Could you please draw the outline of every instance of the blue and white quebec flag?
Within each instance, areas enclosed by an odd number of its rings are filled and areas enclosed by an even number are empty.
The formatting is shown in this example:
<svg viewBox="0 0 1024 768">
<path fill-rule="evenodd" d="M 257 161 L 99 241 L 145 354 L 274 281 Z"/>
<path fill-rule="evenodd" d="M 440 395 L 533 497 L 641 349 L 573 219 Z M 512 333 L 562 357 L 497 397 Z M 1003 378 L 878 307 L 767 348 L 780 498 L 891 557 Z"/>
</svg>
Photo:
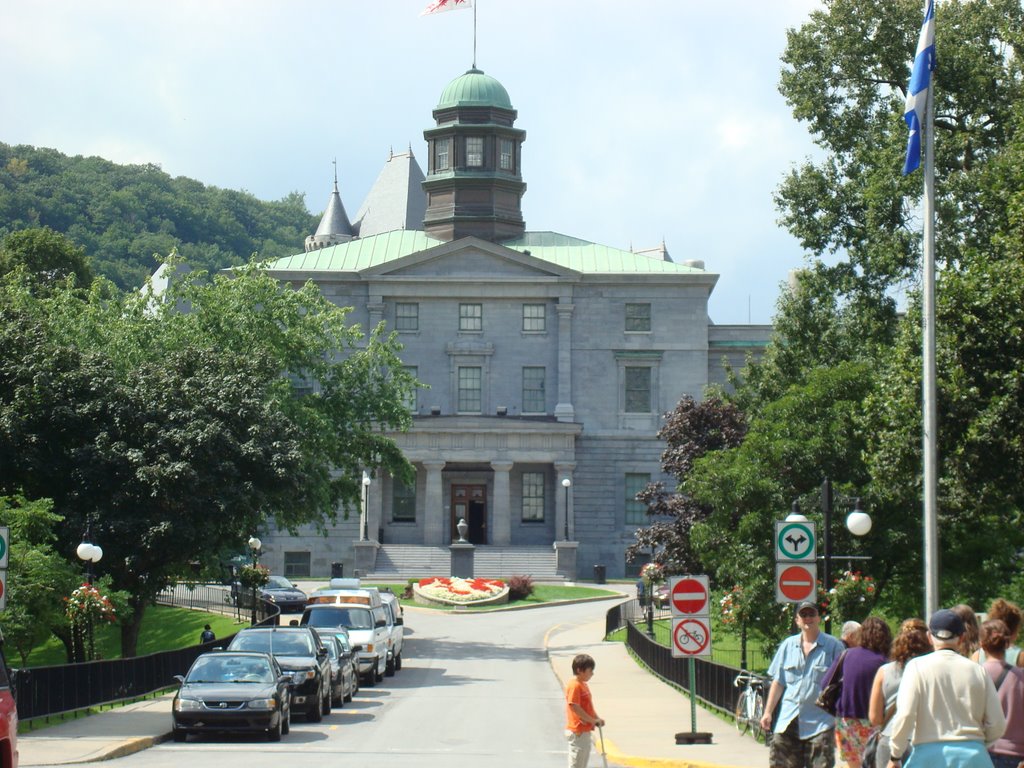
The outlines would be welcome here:
<svg viewBox="0 0 1024 768">
<path fill-rule="evenodd" d="M 904 118 L 909 128 L 908 144 L 903 174 L 908 174 L 920 166 L 921 158 L 921 130 L 925 114 L 928 91 L 935 62 L 935 39 L 934 0 L 928 0 L 911 74 L 906 101 L 906 106 Z"/>
</svg>

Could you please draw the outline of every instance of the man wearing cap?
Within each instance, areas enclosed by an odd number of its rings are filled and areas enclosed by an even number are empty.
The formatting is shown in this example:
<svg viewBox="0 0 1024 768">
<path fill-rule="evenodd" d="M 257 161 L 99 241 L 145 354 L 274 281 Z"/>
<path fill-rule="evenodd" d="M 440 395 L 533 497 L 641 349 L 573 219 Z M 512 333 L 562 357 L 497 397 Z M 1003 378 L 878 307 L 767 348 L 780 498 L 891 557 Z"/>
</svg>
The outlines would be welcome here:
<svg viewBox="0 0 1024 768">
<path fill-rule="evenodd" d="M 802 601 L 797 608 L 796 626 L 801 631 L 781 643 L 767 672 L 772 680 L 761 724 L 766 731 L 770 729 L 775 708 L 781 702 L 770 749 L 769 768 L 832 768 L 835 759 L 834 718 L 815 705 L 820 688 L 821 679 L 844 648 L 842 642 L 820 630 L 820 617 L 816 604 Z"/>
<path fill-rule="evenodd" d="M 896 712 L 892 721 L 890 768 L 930 768 L 934 766 L 955 766 L 959 768 L 991 768 L 992 763 L 985 748 L 1002 736 L 1005 729 L 1005 718 L 993 683 L 983 667 L 960 654 L 959 646 L 964 630 L 963 621 L 955 612 L 944 609 L 936 612 L 929 621 L 929 635 L 934 652 L 911 660 L 906 665 L 899 689 Z"/>
</svg>

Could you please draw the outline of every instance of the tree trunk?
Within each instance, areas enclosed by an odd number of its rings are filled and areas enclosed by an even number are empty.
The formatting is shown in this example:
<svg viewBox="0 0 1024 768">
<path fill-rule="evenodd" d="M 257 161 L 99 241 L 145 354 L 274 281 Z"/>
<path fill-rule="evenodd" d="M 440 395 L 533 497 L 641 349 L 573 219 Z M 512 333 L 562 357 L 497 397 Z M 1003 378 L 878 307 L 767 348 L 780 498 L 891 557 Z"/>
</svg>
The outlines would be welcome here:
<svg viewBox="0 0 1024 768">
<path fill-rule="evenodd" d="M 146 601 L 133 596 L 129 601 L 132 610 L 130 620 L 120 622 L 121 645 L 122 657 L 127 659 L 137 655 L 138 639 L 146 606 Z"/>
</svg>

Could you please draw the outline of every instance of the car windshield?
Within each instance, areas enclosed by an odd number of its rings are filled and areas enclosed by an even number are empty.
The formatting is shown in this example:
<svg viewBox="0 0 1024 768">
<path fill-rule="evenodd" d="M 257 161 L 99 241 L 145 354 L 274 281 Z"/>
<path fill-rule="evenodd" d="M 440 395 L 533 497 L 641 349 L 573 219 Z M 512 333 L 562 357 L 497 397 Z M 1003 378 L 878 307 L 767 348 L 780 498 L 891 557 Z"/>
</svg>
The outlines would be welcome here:
<svg viewBox="0 0 1024 768">
<path fill-rule="evenodd" d="M 287 633 L 258 631 L 254 632 L 241 631 L 230 644 L 230 650 L 244 650 L 268 652 L 276 656 L 313 656 L 312 644 L 309 635 L 304 632 Z"/>
<path fill-rule="evenodd" d="M 294 585 L 286 578 L 281 576 L 270 576 L 268 582 L 264 588 L 267 589 L 294 589 Z"/>
<path fill-rule="evenodd" d="M 243 656 L 220 654 L 214 656 L 205 656 L 198 659 L 190 670 L 185 682 L 191 684 L 206 683 L 245 683 L 249 682 L 270 683 L 274 681 L 273 671 L 268 659 L 251 656 Z"/>
<path fill-rule="evenodd" d="M 370 609 L 353 606 L 342 607 L 338 606 L 329 606 L 317 607 L 313 606 L 309 611 L 306 623 L 317 628 L 344 627 L 348 629 L 372 629 L 374 625 Z"/>
</svg>

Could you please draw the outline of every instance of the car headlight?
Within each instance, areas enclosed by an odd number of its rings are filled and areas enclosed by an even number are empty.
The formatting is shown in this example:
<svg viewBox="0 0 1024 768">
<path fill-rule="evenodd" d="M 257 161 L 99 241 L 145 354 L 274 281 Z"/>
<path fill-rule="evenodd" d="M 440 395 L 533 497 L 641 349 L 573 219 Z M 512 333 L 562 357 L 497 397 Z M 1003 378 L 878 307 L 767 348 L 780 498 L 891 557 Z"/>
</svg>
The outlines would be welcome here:
<svg viewBox="0 0 1024 768">
<path fill-rule="evenodd" d="M 262 710 L 268 710 L 272 711 L 277 708 L 277 704 L 276 700 L 272 698 L 266 699 L 258 699 L 248 702 L 247 706 L 249 709 Z"/>
<path fill-rule="evenodd" d="M 298 670 L 292 672 L 292 678 L 295 683 L 300 683 L 310 679 L 314 679 L 316 676 L 316 669 L 308 669 L 306 670 Z"/>
<path fill-rule="evenodd" d="M 202 710 L 203 706 L 200 700 L 191 698 L 184 698 L 180 697 L 174 700 L 173 710 L 178 712 Z"/>
<path fill-rule="evenodd" d="M 370 643 L 365 646 L 364 647 L 365 652 L 368 653 L 372 653 L 374 650 L 374 643 Z"/>
</svg>

